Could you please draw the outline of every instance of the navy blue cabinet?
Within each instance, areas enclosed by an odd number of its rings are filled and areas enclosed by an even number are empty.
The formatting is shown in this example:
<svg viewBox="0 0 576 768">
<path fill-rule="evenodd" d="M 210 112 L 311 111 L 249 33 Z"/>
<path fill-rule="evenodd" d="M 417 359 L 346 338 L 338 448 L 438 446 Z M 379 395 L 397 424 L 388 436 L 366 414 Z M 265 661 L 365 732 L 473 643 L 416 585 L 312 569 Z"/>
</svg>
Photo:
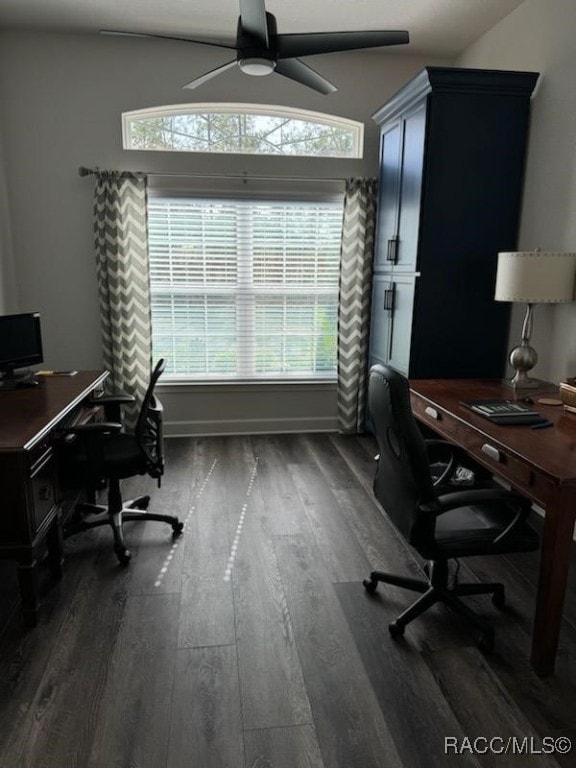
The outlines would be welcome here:
<svg viewBox="0 0 576 768">
<path fill-rule="evenodd" d="M 411 378 L 498 377 L 504 374 L 510 305 L 493 301 L 498 251 L 516 250 L 531 95 L 537 81 L 538 73 L 427 67 L 372 116 L 381 129 L 378 215 L 374 261 L 370 351 L 370 363 L 388 363 Z"/>
</svg>

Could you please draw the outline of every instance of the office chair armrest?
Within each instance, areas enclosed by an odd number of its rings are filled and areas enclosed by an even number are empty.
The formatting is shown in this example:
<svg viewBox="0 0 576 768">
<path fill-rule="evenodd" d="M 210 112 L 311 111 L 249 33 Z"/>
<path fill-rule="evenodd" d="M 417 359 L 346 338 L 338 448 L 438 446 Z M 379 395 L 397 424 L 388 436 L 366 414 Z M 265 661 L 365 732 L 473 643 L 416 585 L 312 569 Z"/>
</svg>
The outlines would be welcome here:
<svg viewBox="0 0 576 768">
<path fill-rule="evenodd" d="M 90 422 L 90 423 L 71 426 L 66 429 L 66 434 L 83 434 L 87 435 L 94 434 L 100 435 L 116 433 L 122 431 L 122 425 L 116 422 Z"/>
<path fill-rule="evenodd" d="M 106 420 L 110 422 L 117 422 L 121 421 L 122 406 L 136 403 L 136 398 L 132 395 L 120 393 L 115 394 L 105 394 L 92 398 L 89 402 L 90 406 L 103 407 Z"/>
<path fill-rule="evenodd" d="M 437 514 L 441 514 L 455 508 L 486 502 L 514 502 L 526 507 L 526 515 L 531 506 L 529 501 L 518 493 L 501 488 L 484 488 L 482 489 L 469 489 L 457 491 L 442 495 L 438 497 L 438 502 L 441 508 Z"/>
<path fill-rule="evenodd" d="M 120 394 L 104 394 L 90 399 L 89 402 L 92 405 L 121 404 L 128 404 L 136 402 L 136 398 L 132 395 L 119 393 Z"/>
</svg>

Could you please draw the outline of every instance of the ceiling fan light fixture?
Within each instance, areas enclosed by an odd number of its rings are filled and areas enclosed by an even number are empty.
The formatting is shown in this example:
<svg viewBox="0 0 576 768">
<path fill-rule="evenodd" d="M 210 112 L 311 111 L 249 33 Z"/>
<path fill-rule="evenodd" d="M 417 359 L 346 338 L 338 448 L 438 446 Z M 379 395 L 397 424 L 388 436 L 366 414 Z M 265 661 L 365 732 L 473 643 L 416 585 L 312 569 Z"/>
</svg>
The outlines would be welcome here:
<svg viewBox="0 0 576 768">
<path fill-rule="evenodd" d="M 254 76 L 263 76 L 271 74 L 274 70 L 276 66 L 276 62 L 270 59 L 259 57 L 251 57 L 238 60 L 238 65 L 243 73 Z"/>
</svg>

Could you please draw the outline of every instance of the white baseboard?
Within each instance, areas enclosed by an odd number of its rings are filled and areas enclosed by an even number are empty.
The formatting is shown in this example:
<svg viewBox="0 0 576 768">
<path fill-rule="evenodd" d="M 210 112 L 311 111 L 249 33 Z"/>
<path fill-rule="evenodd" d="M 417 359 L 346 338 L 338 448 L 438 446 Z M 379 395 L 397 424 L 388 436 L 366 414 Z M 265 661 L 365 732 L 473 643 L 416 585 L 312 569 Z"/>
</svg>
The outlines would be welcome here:
<svg viewBox="0 0 576 768">
<path fill-rule="evenodd" d="M 164 421 L 164 433 L 166 437 L 211 436 L 224 435 L 276 434 L 283 433 L 325 432 L 334 432 L 338 430 L 337 419 L 332 417 L 320 417 L 316 418 L 254 419 L 238 419 L 222 421 L 216 420 L 170 421 Z"/>
</svg>

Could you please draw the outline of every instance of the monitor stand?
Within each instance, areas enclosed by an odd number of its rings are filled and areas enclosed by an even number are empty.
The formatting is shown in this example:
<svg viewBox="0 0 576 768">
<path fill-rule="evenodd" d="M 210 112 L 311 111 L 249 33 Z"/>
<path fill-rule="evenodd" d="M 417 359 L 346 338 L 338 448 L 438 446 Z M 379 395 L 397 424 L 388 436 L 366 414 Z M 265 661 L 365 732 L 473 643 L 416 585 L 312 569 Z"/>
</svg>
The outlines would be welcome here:
<svg viewBox="0 0 576 768">
<path fill-rule="evenodd" d="M 28 370 L 18 373 L 14 372 L 14 368 L 6 371 L 0 379 L 0 391 L 11 391 L 23 388 L 34 387 L 39 383 L 33 371 Z"/>
</svg>

